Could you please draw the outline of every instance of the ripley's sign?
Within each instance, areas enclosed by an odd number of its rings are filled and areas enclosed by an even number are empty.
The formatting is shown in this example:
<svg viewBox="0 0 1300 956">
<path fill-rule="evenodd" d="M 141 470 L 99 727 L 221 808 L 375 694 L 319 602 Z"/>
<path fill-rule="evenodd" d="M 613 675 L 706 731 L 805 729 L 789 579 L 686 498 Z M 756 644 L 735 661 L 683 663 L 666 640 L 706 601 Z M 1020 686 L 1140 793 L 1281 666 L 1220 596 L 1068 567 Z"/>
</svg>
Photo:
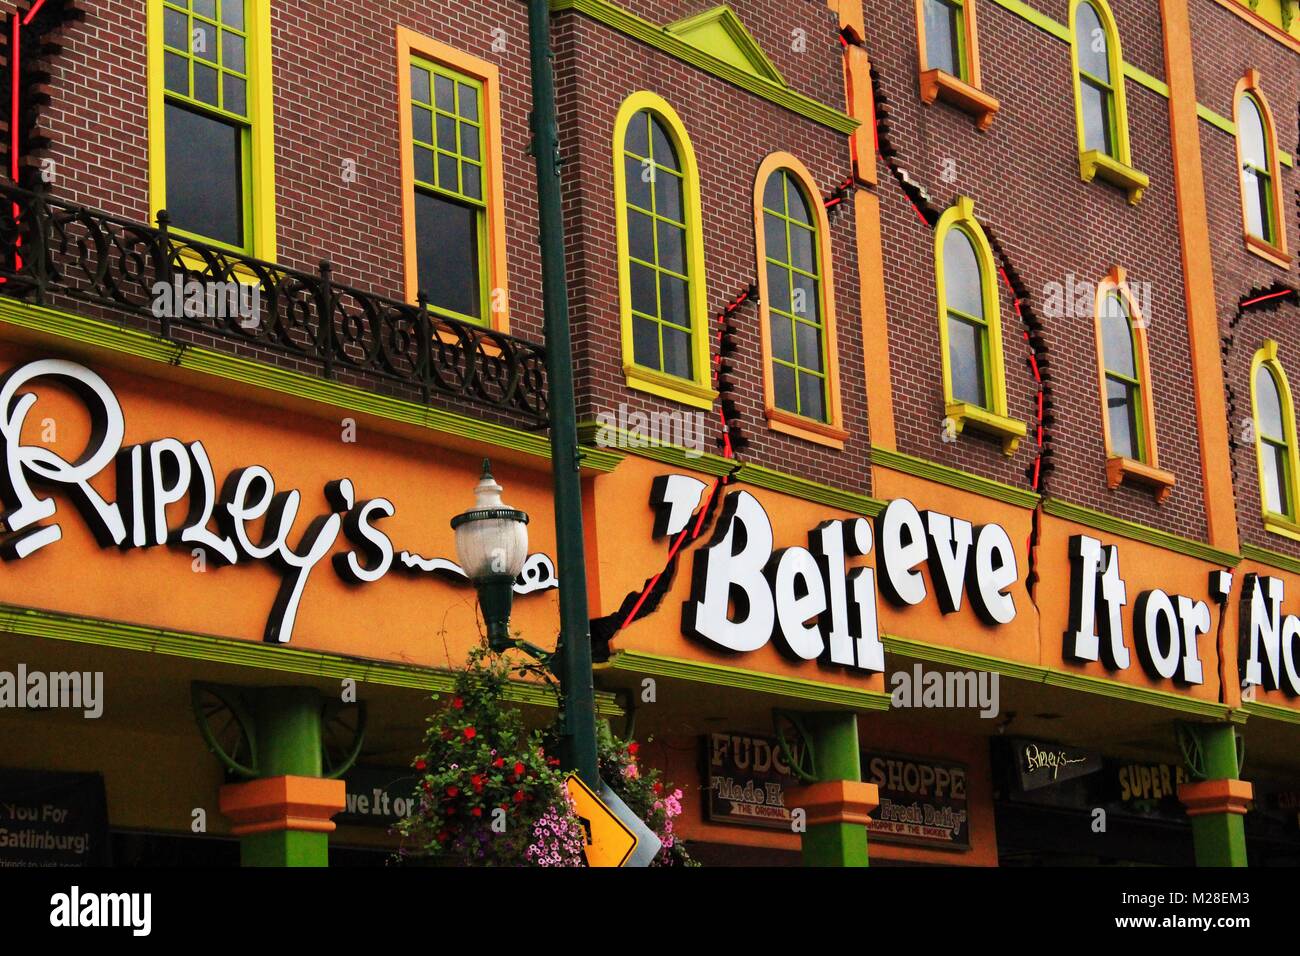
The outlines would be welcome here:
<svg viewBox="0 0 1300 956">
<path fill-rule="evenodd" d="M 202 442 L 163 438 L 123 448 L 125 424 L 121 405 L 105 381 L 93 371 L 69 360 L 43 359 L 12 368 L 0 380 L 0 498 L 6 509 L 0 516 L 7 533 L 0 537 L 0 557 L 8 561 L 23 560 L 63 539 L 55 502 L 43 492 L 56 485 L 69 494 L 100 547 L 146 548 L 164 544 L 201 553 L 214 566 L 269 561 L 283 578 L 264 630 L 264 640 L 289 643 L 308 577 L 343 538 L 351 549 L 331 556 L 333 571 L 349 584 L 362 585 L 379 580 L 395 568 L 465 579 L 462 570 L 452 561 L 397 550 L 379 523 L 395 514 L 395 506 L 387 497 L 361 498 L 348 477 L 330 481 L 323 489 L 329 511 L 314 518 L 293 544 L 289 538 L 303 502 L 299 490 L 277 491 L 273 475 L 263 466 L 253 465 L 232 470 L 218 489 L 211 463 Z M 42 377 L 69 387 L 84 404 L 91 421 L 89 444 L 75 461 L 69 462 L 42 444 L 23 444 L 21 431 L 38 397 L 21 389 Z M 520 594 L 558 586 L 553 564 L 544 554 L 531 554 L 514 588 Z M 111 465 L 116 471 L 117 501 L 106 501 L 89 483 Z M 167 508 L 187 502 L 187 514 L 178 526 L 168 522 Z M 261 520 L 263 531 L 255 538 L 251 527 Z"/>
</svg>

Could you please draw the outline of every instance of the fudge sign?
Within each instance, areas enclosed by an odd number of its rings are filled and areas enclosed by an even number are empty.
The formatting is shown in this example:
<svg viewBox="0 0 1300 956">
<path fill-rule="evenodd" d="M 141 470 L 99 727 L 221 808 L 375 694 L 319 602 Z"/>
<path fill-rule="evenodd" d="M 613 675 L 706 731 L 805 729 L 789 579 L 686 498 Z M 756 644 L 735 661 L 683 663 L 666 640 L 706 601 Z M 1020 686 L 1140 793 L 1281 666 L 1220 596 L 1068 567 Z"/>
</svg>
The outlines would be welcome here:
<svg viewBox="0 0 1300 956">
<path fill-rule="evenodd" d="M 683 630 L 687 635 L 734 652 L 753 652 L 772 641 L 786 655 L 798 660 L 815 660 L 871 672 L 884 671 L 884 655 L 877 624 L 877 590 L 896 606 L 915 606 L 929 598 L 922 564 L 928 565 L 936 603 L 944 614 L 957 613 L 966 599 L 985 624 L 1000 625 L 1013 621 L 1018 609 L 1008 589 L 1020 575 L 1008 532 L 996 524 L 978 525 L 935 511 L 919 511 L 906 499 L 894 499 L 873 522 L 865 518 L 825 521 L 808 533 L 808 546 L 788 546 L 774 550 L 773 524 L 758 499 L 744 490 L 728 494 L 713 540 L 695 553 L 690 595 L 683 608 Z M 672 485 L 659 485 L 651 499 L 665 515 L 687 511 L 671 494 Z M 877 550 L 876 567 L 849 567 L 849 561 L 872 553 Z M 670 529 L 678 521 L 660 518 L 655 530 Z"/>
<path fill-rule="evenodd" d="M 380 524 L 395 514 L 395 505 L 387 497 L 362 497 L 349 477 L 324 484 L 325 513 L 313 518 L 294 543 L 291 532 L 305 501 L 299 490 L 277 490 L 273 474 L 260 464 L 231 470 L 219 488 L 203 442 L 164 438 L 124 447 L 125 419 L 120 403 L 106 382 L 92 370 L 71 361 L 45 358 L 13 368 L 0 379 L 0 492 L 5 532 L 0 538 L 0 557 L 9 562 L 28 558 L 63 539 L 62 517 L 48 491 L 53 486 L 68 494 L 100 547 L 125 550 L 167 545 L 190 551 L 216 567 L 258 562 L 269 562 L 281 574 L 281 584 L 265 626 L 264 640 L 289 643 L 310 574 L 327 558 L 340 579 L 357 586 L 378 581 L 393 569 L 439 573 L 464 580 L 463 571 L 451 561 L 397 550 Z M 91 422 L 88 445 L 75 461 L 67 461 L 43 443 L 24 444 L 21 433 L 38 396 L 22 389 L 39 378 L 55 381 L 71 390 L 85 406 Z M 556 586 L 554 567 L 544 554 L 530 555 L 514 590 L 526 593 Z M 115 468 L 117 501 L 108 501 L 92 487 L 91 480 L 110 467 Z M 184 506 L 185 516 L 178 524 L 169 520 L 168 508 Z M 348 550 L 335 549 L 342 540 Z"/>
</svg>

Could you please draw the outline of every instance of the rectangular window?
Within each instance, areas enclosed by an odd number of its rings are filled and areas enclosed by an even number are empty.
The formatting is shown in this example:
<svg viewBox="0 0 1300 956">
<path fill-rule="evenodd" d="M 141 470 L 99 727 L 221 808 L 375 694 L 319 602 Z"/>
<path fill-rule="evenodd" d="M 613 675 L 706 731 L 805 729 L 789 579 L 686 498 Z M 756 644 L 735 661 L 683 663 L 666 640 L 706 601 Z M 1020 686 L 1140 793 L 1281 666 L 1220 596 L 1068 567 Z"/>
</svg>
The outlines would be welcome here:
<svg viewBox="0 0 1300 956">
<path fill-rule="evenodd" d="M 413 302 L 423 295 L 430 310 L 443 317 L 507 330 L 497 67 L 400 27 L 398 33 L 399 107 L 406 258 L 406 297 Z"/>
<path fill-rule="evenodd" d="M 266 0 L 149 0 L 151 202 L 154 210 L 167 209 L 173 230 L 266 259 L 274 258 L 274 216 L 270 134 L 269 53 L 264 47 L 269 33 L 269 7 Z"/>
<path fill-rule="evenodd" d="M 963 80 L 967 79 L 963 54 L 965 26 L 961 0 L 923 0 L 925 25 L 926 65 L 928 69 L 939 69 Z"/>
</svg>

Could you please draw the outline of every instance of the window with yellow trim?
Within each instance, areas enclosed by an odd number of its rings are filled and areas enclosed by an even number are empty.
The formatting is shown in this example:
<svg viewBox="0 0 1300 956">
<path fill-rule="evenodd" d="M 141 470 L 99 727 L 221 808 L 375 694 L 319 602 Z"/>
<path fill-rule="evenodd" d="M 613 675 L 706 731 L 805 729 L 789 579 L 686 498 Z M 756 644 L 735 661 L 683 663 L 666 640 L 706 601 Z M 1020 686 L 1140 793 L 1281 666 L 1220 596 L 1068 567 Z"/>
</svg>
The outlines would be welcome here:
<svg viewBox="0 0 1300 956">
<path fill-rule="evenodd" d="M 825 266 L 829 259 L 829 223 L 814 180 L 805 166 L 789 153 L 773 153 L 760 166 L 755 183 L 756 246 L 759 257 L 759 295 L 766 415 L 772 428 L 819 443 L 841 447 L 846 434 L 841 428 L 836 359 L 833 289 Z"/>
<path fill-rule="evenodd" d="M 968 424 L 1002 438 L 1005 453 L 1013 454 L 1027 430 L 1024 423 L 1008 418 L 1004 373 L 996 263 L 986 236 L 973 213 L 973 200 L 963 196 L 939 218 L 935 232 L 936 273 L 941 345 L 943 353 L 943 382 L 946 416 L 959 434 Z"/>
<path fill-rule="evenodd" d="M 669 105 L 655 94 L 635 93 L 624 102 L 615 124 L 614 155 L 617 248 L 625 372 L 630 386 L 702 407 L 709 407 L 716 394 L 711 388 L 698 176 L 686 129 Z"/>
<path fill-rule="evenodd" d="M 1272 114 L 1259 84 L 1259 72 L 1251 68 L 1238 83 L 1235 92 L 1235 116 L 1237 132 L 1237 148 L 1245 241 L 1248 249 L 1279 265 L 1289 269 L 1291 260 L 1288 254 L 1282 196 L 1278 175 L 1280 163 Z"/>
<path fill-rule="evenodd" d="M 180 233 L 268 259 L 274 256 L 274 189 L 272 177 L 269 53 L 269 9 L 267 0 L 149 0 L 149 26 L 151 203 L 155 212 L 166 208 L 172 228 Z"/>
<path fill-rule="evenodd" d="M 405 250 L 405 290 L 408 301 L 424 301 L 430 311 L 442 317 L 508 330 L 498 68 L 493 64 L 404 28 L 397 28 L 398 99 Z"/>
<path fill-rule="evenodd" d="M 1297 461 L 1296 425 L 1292 394 L 1287 379 L 1277 355 L 1277 342 L 1269 341 L 1257 353 L 1252 364 L 1252 406 L 1262 506 L 1266 527 L 1292 537 L 1300 536 L 1300 529 L 1297 525 L 1297 483 L 1300 472 Z"/>
</svg>

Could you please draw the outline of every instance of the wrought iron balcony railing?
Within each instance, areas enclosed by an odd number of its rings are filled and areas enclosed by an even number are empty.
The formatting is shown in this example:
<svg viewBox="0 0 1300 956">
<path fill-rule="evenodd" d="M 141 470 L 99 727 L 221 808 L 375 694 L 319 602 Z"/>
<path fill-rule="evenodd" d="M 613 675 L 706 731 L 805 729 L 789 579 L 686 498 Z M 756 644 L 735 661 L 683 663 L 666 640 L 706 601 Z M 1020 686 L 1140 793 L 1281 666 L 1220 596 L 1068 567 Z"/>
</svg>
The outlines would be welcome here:
<svg viewBox="0 0 1300 956">
<path fill-rule="evenodd" d="M 0 294 L 44 305 L 64 297 L 134 314 L 160 325 L 161 335 L 171 338 L 178 326 L 315 363 L 328 378 L 347 371 L 417 387 L 426 402 L 435 393 L 515 414 L 533 425 L 544 425 L 547 416 L 544 347 L 497 331 L 437 316 L 426 308 L 381 297 L 335 281 L 327 262 L 315 273 L 301 272 L 174 234 L 163 213 L 156 228 L 0 182 L 0 194 L 12 209 L 0 211 Z"/>
</svg>

